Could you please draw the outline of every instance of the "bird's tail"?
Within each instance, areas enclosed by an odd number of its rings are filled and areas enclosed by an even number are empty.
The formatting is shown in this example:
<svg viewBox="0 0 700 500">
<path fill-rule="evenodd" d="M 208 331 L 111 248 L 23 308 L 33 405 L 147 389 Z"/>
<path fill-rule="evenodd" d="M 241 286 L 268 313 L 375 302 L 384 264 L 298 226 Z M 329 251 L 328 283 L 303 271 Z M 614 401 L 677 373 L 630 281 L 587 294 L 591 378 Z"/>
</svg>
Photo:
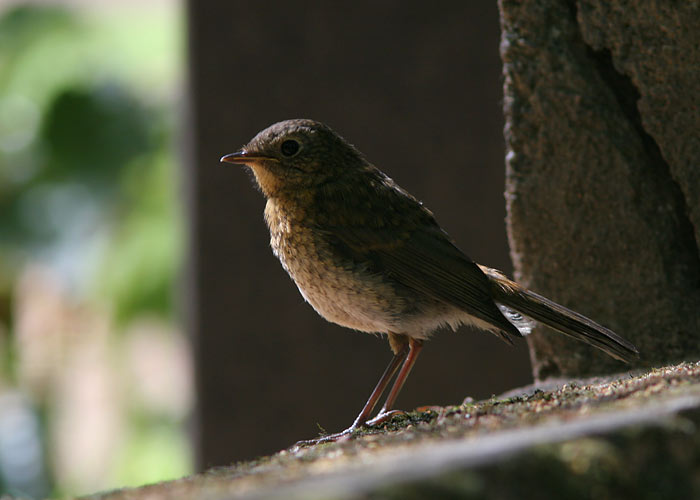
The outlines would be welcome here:
<svg viewBox="0 0 700 500">
<path fill-rule="evenodd" d="M 533 292 L 510 280 L 499 271 L 480 265 L 481 270 L 490 278 L 492 295 L 496 303 L 546 325 L 569 336 L 589 344 L 600 349 L 616 359 L 627 362 L 639 356 L 637 348 L 629 342 L 610 330 L 598 324 L 584 316 Z"/>
</svg>

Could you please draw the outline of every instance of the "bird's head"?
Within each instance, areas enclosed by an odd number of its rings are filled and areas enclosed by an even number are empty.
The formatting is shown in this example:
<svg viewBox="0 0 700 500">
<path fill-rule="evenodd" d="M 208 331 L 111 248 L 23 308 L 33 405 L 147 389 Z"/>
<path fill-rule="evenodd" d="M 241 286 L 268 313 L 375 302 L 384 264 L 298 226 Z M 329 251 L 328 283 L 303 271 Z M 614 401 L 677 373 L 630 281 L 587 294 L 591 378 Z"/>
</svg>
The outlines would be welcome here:
<svg viewBox="0 0 700 500">
<path fill-rule="evenodd" d="M 240 164 L 251 168 L 258 184 L 266 197 L 290 195 L 305 189 L 310 189 L 343 176 L 347 172 L 365 167 L 367 163 L 356 149 L 324 124 L 309 119 L 295 119 L 280 122 L 270 126 L 259 133 L 246 145 L 237 152 L 223 156 L 221 162 Z"/>
</svg>

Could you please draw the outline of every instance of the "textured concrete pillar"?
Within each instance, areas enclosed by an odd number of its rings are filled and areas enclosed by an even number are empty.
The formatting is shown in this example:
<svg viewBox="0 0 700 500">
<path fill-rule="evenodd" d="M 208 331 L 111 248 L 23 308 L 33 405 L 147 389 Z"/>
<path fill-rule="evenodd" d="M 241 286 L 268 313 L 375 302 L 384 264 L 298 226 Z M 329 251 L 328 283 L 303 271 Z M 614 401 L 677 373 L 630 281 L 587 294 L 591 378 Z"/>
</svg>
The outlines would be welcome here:
<svg viewBox="0 0 700 500">
<path fill-rule="evenodd" d="M 516 276 L 529 287 L 608 326 L 636 344 L 641 352 L 640 365 L 655 365 L 683 359 L 700 359 L 700 135 L 700 6 L 698 2 L 621 1 L 501 0 L 502 56 L 504 65 L 507 160 L 507 223 Z M 538 328 L 529 339 L 536 378 L 620 371 L 624 365 Z"/>
</svg>

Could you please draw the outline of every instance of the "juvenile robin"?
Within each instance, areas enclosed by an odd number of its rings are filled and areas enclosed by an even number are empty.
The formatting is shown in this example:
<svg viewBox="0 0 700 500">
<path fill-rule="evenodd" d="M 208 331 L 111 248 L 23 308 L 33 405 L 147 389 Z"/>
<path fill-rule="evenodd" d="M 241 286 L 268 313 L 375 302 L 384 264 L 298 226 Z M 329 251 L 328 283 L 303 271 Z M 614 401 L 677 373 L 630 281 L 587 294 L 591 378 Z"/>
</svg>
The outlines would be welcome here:
<svg viewBox="0 0 700 500">
<path fill-rule="evenodd" d="M 564 334 L 587 343 L 624 362 L 639 355 L 635 346 L 608 329 L 583 316 L 529 290 L 510 280 L 501 272 L 475 263 L 461 251 L 436 221 L 432 213 L 420 202 L 367 160 L 359 151 L 324 124 L 306 119 L 294 119 L 277 123 L 262 131 L 240 150 L 222 157 L 220 161 L 248 166 L 267 200 L 264 213 L 271 237 L 271 247 L 307 302 L 328 321 L 359 331 L 386 334 L 394 356 L 359 415 L 347 430 L 322 439 L 332 440 L 352 433 L 363 425 L 380 423 L 389 417 L 395 401 L 424 343 L 436 329 L 445 326 L 455 329 L 463 323 L 491 332 L 508 342 L 529 332 L 534 319 Z M 370 421 L 371 413 L 398 369 L 398 375 L 378 415 Z"/>
</svg>

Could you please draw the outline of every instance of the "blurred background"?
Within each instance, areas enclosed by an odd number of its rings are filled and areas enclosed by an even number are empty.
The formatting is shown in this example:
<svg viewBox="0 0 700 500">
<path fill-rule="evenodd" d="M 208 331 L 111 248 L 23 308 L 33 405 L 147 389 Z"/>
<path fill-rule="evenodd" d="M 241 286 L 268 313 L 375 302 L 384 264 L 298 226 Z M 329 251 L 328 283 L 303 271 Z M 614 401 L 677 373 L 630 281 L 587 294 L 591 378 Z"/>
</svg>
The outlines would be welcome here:
<svg viewBox="0 0 700 500">
<path fill-rule="evenodd" d="M 177 194 L 178 177 L 177 138 L 183 92 L 184 26 L 181 5 L 172 1 L 139 2 L 51 2 L 0 2 L 0 487 L 3 492 L 33 496 L 68 495 L 180 476 L 192 470 L 192 452 L 185 424 L 192 407 L 191 360 L 176 309 L 176 288 L 183 250 L 181 203 Z"/>
<path fill-rule="evenodd" d="M 429 9 L 419 1 L 341 4 L 193 1 L 183 5 L 173 0 L 0 2 L 0 491 L 35 497 L 80 494 L 178 477 L 199 469 L 273 452 L 320 431 L 340 431 L 352 422 L 391 357 L 386 341 L 327 324 L 305 303 L 270 252 L 262 213 L 264 202 L 244 170 L 219 166 L 218 157 L 236 150 L 259 130 L 283 118 L 308 117 L 327 122 L 405 188 L 426 202 L 460 246 L 478 261 L 511 272 L 504 226 L 502 117 L 497 2 L 438 2 Z M 459 403 L 466 397 L 483 398 L 530 381 L 526 343 L 510 347 L 489 335 L 463 330 L 438 334 L 425 348 L 398 402 L 400 408 Z"/>
</svg>

